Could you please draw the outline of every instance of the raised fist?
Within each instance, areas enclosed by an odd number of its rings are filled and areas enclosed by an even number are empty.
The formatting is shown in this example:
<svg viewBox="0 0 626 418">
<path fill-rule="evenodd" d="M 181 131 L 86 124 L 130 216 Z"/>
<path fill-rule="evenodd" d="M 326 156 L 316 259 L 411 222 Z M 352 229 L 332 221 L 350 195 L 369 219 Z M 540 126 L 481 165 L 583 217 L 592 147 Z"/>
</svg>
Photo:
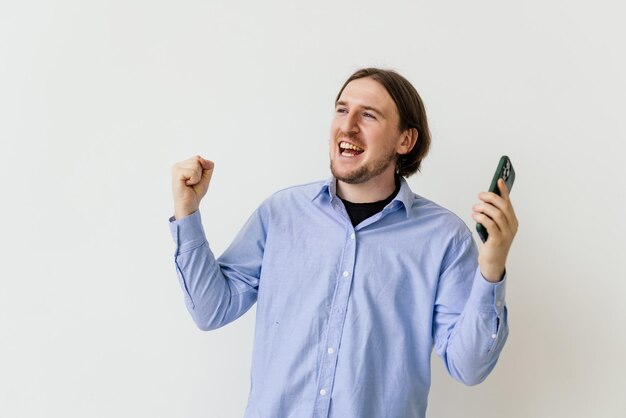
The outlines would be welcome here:
<svg viewBox="0 0 626 418">
<path fill-rule="evenodd" d="M 211 179 L 214 167 L 214 163 L 199 156 L 196 156 L 177 163 L 172 166 L 172 187 L 174 202 L 174 215 L 177 220 L 198 210 L 200 202 L 206 193 Z"/>
</svg>

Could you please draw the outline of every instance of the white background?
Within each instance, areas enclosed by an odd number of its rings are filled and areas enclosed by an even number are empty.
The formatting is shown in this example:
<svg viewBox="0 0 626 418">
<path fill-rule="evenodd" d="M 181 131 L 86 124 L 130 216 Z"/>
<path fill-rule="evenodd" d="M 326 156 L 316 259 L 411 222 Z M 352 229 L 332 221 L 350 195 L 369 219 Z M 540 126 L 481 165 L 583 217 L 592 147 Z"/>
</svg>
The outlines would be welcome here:
<svg viewBox="0 0 626 418">
<path fill-rule="evenodd" d="M 207 333 L 197 330 L 186 312 L 173 265 L 173 245 L 167 226 L 171 214 L 170 169 L 173 163 L 198 153 L 217 163 L 211 187 L 201 209 L 212 248 L 219 255 L 261 200 L 282 187 L 327 178 L 329 125 L 336 91 L 355 69 L 371 65 L 395 69 L 411 80 L 425 100 L 434 141 L 421 173 L 409 180 L 412 190 L 453 210 L 473 228 L 471 207 L 488 184 L 500 154 L 509 154 L 518 174 L 512 195 L 521 225 L 507 265 L 511 335 L 496 369 L 484 384 L 468 388 L 450 379 L 435 356 L 428 417 L 534 417 L 626 417 L 626 311 L 624 150 L 626 78 L 624 7 L 618 1 L 447 1 L 245 2 L 225 1 L 63 1 L 0 2 L 0 164 L 2 232 L 0 274 L 0 417 L 241 417 L 247 400 L 255 309 L 225 328 Z"/>
</svg>

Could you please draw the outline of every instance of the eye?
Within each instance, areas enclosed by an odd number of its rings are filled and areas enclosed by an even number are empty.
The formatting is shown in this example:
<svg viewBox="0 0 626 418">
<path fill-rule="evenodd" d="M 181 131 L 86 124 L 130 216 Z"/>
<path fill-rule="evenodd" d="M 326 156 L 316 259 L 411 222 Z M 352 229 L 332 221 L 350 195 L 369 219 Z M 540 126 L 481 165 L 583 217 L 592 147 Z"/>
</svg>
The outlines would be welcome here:
<svg viewBox="0 0 626 418">
<path fill-rule="evenodd" d="M 339 113 L 347 113 L 347 109 L 345 108 L 340 107 L 336 109 L 336 112 Z"/>
<path fill-rule="evenodd" d="M 373 119 L 376 119 L 374 115 L 368 112 L 364 112 L 363 115 L 365 117 Z"/>
</svg>

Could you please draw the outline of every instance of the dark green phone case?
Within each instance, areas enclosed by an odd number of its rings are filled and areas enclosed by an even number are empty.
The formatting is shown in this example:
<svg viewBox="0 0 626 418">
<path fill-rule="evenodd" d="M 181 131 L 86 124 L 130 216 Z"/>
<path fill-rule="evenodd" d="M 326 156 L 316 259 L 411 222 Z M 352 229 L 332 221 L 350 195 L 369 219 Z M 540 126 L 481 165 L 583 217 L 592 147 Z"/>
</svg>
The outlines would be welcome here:
<svg viewBox="0 0 626 418">
<path fill-rule="evenodd" d="M 488 190 L 500 196 L 500 192 L 497 185 L 498 178 L 503 178 L 507 187 L 509 192 L 511 191 L 515 178 L 515 171 L 508 156 L 507 155 L 501 157 Z M 485 227 L 481 224 L 477 223 L 476 227 L 478 234 L 484 243 L 488 237 L 488 233 Z"/>
</svg>

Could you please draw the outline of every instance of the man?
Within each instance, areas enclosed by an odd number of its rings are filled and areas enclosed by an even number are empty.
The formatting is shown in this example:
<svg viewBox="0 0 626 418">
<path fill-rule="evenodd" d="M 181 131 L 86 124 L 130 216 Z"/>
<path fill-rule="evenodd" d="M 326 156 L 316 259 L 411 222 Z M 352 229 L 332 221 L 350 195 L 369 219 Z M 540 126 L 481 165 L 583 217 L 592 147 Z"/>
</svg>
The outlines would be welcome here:
<svg viewBox="0 0 626 418">
<path fill-rule="evenodd" d="M 238 318 L 257 302 L 257 312 L 250 392 L 245 418 L 296 418 L 315 417 L 404 418 L 425 416 L 430 379 L 430 355 L 434 346 L 451 376 L 468 385 L 480 383 L 494 367 L 508 334 L 504 297 L 506 257 L 517 229 L 517 221 L 504 182 L 499 184 L 502 197 L 492 193 L 479 193 L 480 203 L 474 206 L 473 218 L 485 226 L 490 236 L 478 251 L 467 227 L 457 216 L 411 191 L 404 178 L 416 172 L 428 150 L 430 139 L 425 112 L 419 95 L 406 79 L 394 72 L 372 68 L 356 71 L 338 93 L 330 135 L 331 179 L 278 191 L 259 206 L 223 255 L 215 259 L 204 236 L 198 206 L 208 187 L 215 164 L 198 156 L 172 166 L 175 215 L 169 224 L 176 244 L 176 267 L 188 309 L 200 329 L 216 329 Z"/>
</svg>

